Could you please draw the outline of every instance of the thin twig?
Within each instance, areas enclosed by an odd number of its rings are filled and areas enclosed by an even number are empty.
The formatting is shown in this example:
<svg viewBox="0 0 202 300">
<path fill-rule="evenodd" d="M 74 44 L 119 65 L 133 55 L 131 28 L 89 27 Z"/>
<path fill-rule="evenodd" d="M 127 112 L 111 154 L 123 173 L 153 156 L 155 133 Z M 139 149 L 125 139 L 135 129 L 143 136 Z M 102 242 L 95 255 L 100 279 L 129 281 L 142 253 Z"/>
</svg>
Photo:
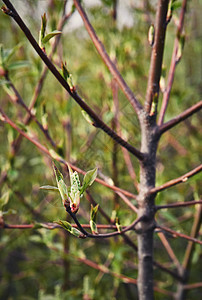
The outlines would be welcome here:
<svg viewBox="0 0 202 300">
<path fill-rule="evenodd" d="M 136 98 L 133 93 L 129 87 L 126 83 L 116 67 L 116 66 L 112 61 L 108 55 L 104 47 L 104 46 L 97 36 L 94 29 L 91 24 L 85 12 L 80 3 L 80 1 L 76 0 L 74 0 L 74 3 L 83 21 L 87 31 L 92 41 L 101 57 L 111 73 L 116 80 L 120 88 L 123 92 L 133 107 L 137 114 L 138 116 L 142 108 L 142 107 L 138 100 Z"/>
<path fill-rule="evenodd" d="M 40 226 L 44 228 L 52 230 L 53 229 L 63 228 L 60 226 L 53 222 L 54 223 L 48 222 L 50 223 L 44 223 L 38 222 L 40 223 L 22 224 L 9 224 L 5 223 L 0 225 L 0 228 L 9 229 L 32 229 L 40 227 Z M 117 226 L 115 225 L 97 224 L 96 225 L 98 229 L 103 229 L 105 230 L 110 229 L 116 230 L 117 228 Z M 90 229 L 90 225 L 88 224 L 82 224 L 82 227 L 85 228 Z M 75 224 L 71 224 L 72 227 L 77 228 L 79 227 Z M 123 229 L 127 227 L 125 226 L 123 226 Z"/>
<path fill-rule="evenodd" d="M 93 238 L 107 238 L 117 236 L 122 234 L 130 230 L 134 229 L 135 226 L 140 222 L 145 220 L 145 216 L 141 216 L 134 220 L 130 225 L 125 227 L 125 228 L 120 231 L 118 231 L 106 234 L 92 234 L 87 232 L 82 226 L 78 220 L 75 214 L 71 212 L 71 208 L 70 207 L 66 207 L 66 210 L 73 219 L 78 227 L 78 228 L 86 237 Z"/>
<path fill-rule="evenodd" d="M 202 282 L 197 282 L 199 283 L 194 283 L 185 285 L 184 288 L 185 289 L 190 289 L 188 290 L 192 289 L 197 288 L 202 288 Z"/>
<path fill-rule="evenodd" d="M 21 18 L 9 0 L 2 0 L 7 6 L 9 8 L 3 7 L 2 10 L 14 19 L 24 33 L 31 44 L 40 57 L 47 66 L 48 68 L 59 82 L 66 90 L 69 94 L 79 105 L 93 120 L 93 125 L 96 127 L 102 129 L 106 133 L 119 144 L 124 147 L 135 156 L 140 160 L 144 160 L 144 154 L 128 143 L 124 140 L 118 135 L 98 117 L 98 116 L 76 92 L 75 88 L 72 89 L 67 82 L 56 68 L 51 61 L 40 47 L 34 38 L 30 31 Z"/>
<path fill-rule="evenodd" d="M 177 297 L 178 299 L 182 299 L 186 297 L 186 293 L 187 293 L 185 286 L 185 285 L 189 280 L 190 266 L 194 252 L 194 251 L 196 244 L 191 241 L 189 241 L 187 246 L 186 249 L 182 265 L 182 269 L 181 274 L 184 279 L 182 283 L 178 283 L 177 293 Z M 190 237 L 195 238 L 198 236 L 201 225 L 202 217 L 202 206 L 197 206 L 196 209 L 194 217 L 194 221 L 192 227 Z"/>
<path fill-rule="evenodd" d="M 198 200 L 200 201 L 190 201 L 175 203 L 164 205 L 160 205 L 156 206 L 156 210 L 163 209 L 171 208 L 184 207 L 193 205 L 202 204 L 202 200 Z"/>
<path fill-rule="evenodd" d="M 8 83 L 15 95 L 15 99 L 13 99 L 13 97 L 9 95 L 11 100 L 12 100 L 12 103 L 16 104 L 16 103 L 22 106 L 26 111 L 29 115 L 29 118 L 34 120 L 38 126 L 45 136 L 46 138 L 53 147 L 56 148 L 56 144 L 55 143 L 51 137 L 47 128 L 43 128 L 45 127 L 40 123 L 36 117 L 32 112 L 27 106 L 23 100 L 21 96 L 17 90 L 14 85 L 11 81 L 7 73 L 5 77 L 5 78 L 8 82 Z"/>
<path fill-rule="evenodd" d="M 159 192 L 176 185 L 180 183 L 184 183 L 185 182 L 191 177 L 202 171 L 202 164 L 201 164 L 189 172 L 175 179 L 171 180 L 164 184 L 158 187 L 152 188 L 150 191 L 151 194 L 154 194 Z"/>
<path fill-rule="evenodd" d="M 180 15 L 179 22 L 176 35 L 171 62 L 168 78 L 168 82 L 167 87 L 163 95 L 163 100 L 159 116 L 158 124 L 162 126 L 166 110 L 170 97 L 170 93 L 172 88 L 174 77 L 176 66 L 178 62 L 177 58 L 177 54 L 179 45 L 179 39 L 181 35 L 183 29 L 184 17 L 185 16 L 187 0 L 184 0 L 182 4 L 181 12 Z"/>
<path fill-rule="evenodd" d="M 178 273 L 181 269 L 181 266 L 178 259 L 177 258 L 174 252 L 165 236 L 163 232 L 158 232 L 158 235 L 168 254 L 173 262 L 176 266 L 178 270 Z"/>
<path fill-rule="evenodd" d="M 202 215 L 202 206 L 197 206 L 196 209 L 195 213 L 194 220 L 192 227 L 190 236 L 193 238 L 196 238 L 198 235 L 199 231 L 201 227 Z M 194 248 L 194 244 L 191 242 L 189 242 L 186 249 L 182 265 L 184 270 L 188 270 L 193 254 Z"/>
<path fill-rule="evenodd" d="M 13 122 L 9 119 L 7 115 L 5 114 L 1 108 L 0 109 L 0 120 L 7 123 L 16 130 L 23 136 L 31 142 L 40 150 L 46 154 L 52 159 L 53 158 L 49 150 L 37 141 L 35 140 L 22 130 Z M 104 181 L 98 178 L 96 178 L 95 181 L 115 191 L 121 192 L 122 193 L 127 196 L 132 198 L 135 199 L 137 198 L 137 195 L 135 195 L 125 190 L 112 185 L 108 184 Z M 68 171 L 68 164 L 70 165 L 72 169 L 84 175 L 86 174 L 86 172 L 77 167 L 70 163 L 68 163 L 63 159 L 59 156 L 58 157 L 54 157 L 57 161 L 65 165 Z"/>
<path fill-rule="evenodd" d="M 164 44 L 167 25 L 167 22 L 166 22 L 168 6 L 169 1 L 167 0 L 160 0 L 158 1 L 156 17 L 155 26 L 154 44 L 152 50 L 151 61 L 148 81 L 146 97 L 145 105 L 145 109 L 147 113 L 151 112 L 152 103 L 155 97 L 155 102 L 157 101 L 159 92 L 159 84 L 161 73 L 162 64 L 164 48 Z"/>
<path fill-rule="evenodd" d="M 45 64 L 44 66 L 41 75 L 36 86 L 31 100 L 29 106 L 29 110 L 32 111 L 38 98 L 43 86 L 44 81 L 48 72 L 48 68 Z M 72 13 L 71 11 L 70 13 L 66 14 L 63 15 L 62 19 L 60 19 L 57 29 L 58 31 L 62 31 L 63 28 L 67 20 L 71 17 Z M 57 35 L 54 40 L 51 51 L 48 57 L 51 61 L 53 55 L 55 52 L 59 43 L 61 36 L 62 35 Z M 18 151 L 22 140 L 22 136 L 20 134 L 14 141 L 12 146 L 14 154 L 15 153 Z M 29 113 L 25 116 L 23 123 L 24 122 L 25 125 L 28 125 L 31 120 Z M 66 3 L 66 2 L 65 0 L 63 12 L 64 14 Z"/>
<path fill-rule="evenodd" d="M 89 266 L 90 267 L 95 269 L 106 274 L 109 274 L 116 278 L 118 278 L 122 280 L 123 282 L 128 283 L 137 284 L 137 280 L 119 273 L 114 272 L 105 266 L 98 264 L 93 261 L 86 258 L 76 256 L 75 254 L 71 253 L 69 251 L 64 254 L 67 254 L 69 258 L 70 255 L 71 256 L 77 260 Z M 154 286 L 154 290 L 157 292 L 170 296 L 173 296 L 174 294 L 175 293 L 159 288 L 158 286 Z M 53 250 L 58 252 L 59 251 L 58 248 L 51 246 L 50 248 Z"/>
<path fill-rule="evenodd" d="M 111 87 L 112 85 L 112 91 L 114 103 L 114 107 L 115 113 L 114 111 L 115 116 L 117 132 L 122 138 L 121 125 L 120 127 L 119 117 L 120 113 L 119 112 L 119 107 L 118 90 L 118 86 L 117 81 L 113 77 Z M 138 184 L 135 172 L 130 158 L 130 155 L 126 149 L 122 147 L 121 149 L 122 149 L 123 156 L 131 178 L 133 181 L 134 187 L 135 185 L 137 192 L 139 189 Z"/>
<path fill-rule="evenodd" d="M 194 105 L 183 112 L 177 116 L 175 117 L 171 120 L 163 124 L 159 127 L 160 134 L 162 134 L 168 130 L 172 128 L 184 120 L 191 116 L 195 113 L 202 109 L 202 101 L 200 101 Z"/>
<path fill-rule="evenodd" d="M 16 130 L 22 135 L 25 137 L 31 142 L 36 145 L 38 149 L 39 149 L 43 152 L 50 156 L 51 156 L 47 148 L 45 147 L 37 141 L 35 140 L 31 137 L 18 127 L 15 123 L 11 121 L 8 117 L 3 111 L 0 107 L 0 120 L 2 120 L 2 121 L 7 123 Z"/>
<path fill-rule="evenodd" d="M 119 195 L 122 200 L 126 203 L 129 208 L 130 206 L 130 209 L 134 211 L 136 214 L 138 212 L 138 208 L 136 208 L 126 196 L 120 192 L 117 191 L 116 193 Z"/>
<path fill-rule="evenodd" d="M 169 274 L 174 278 L 179 281 L 182 281 L 182 278 L 178 273 L 171 270 L 160 263 L 153 260 L 153 265 L 160 269 L 161 270 Z M 138 249 L 136 245 L 126 234 L 122 234 L 121 236 L 124 240 L 136 253 Z M 97 204 L 97 203 L 93 198 L 87 190 L 87 195 L 86 193 L 87 198 L 91 204 L 92 203 L 95 207 Z M 111 221 L 110 217 L 106 214 L 100 206 L 98 208 L 100 212 L 107 221 L 108 222 L 110 223 Z M 122 193 L 121 195 L 123 195 Z"/>
<path fill-rule="evenodd" d="M 197 243 L 202 245 L 202 241 L 199 240 L 195 238 L 193 238 L 184 234 L 177 232 L 167 227 L 161 226 L 157 224 L 156 225 L 157 230 L 158 228 L 162 230 L 163 231 L 171 233 L 173 236 L 174 237 L 180 237 L 193 242 L 196 243 Z"/>
<path fill-rule="evenodd" d="M 35 88 L 34 93 L 29 106 L 29 110 L 32 110 L 35 105 L 37 99 L 42 89 L 44 81 L 46 77 L 48 69 L 49 68 L 45 65 L 41 74 L 41 76 Z M 72 13 L 72 12 L 69 13 L 64 15 L 62 18 L 59 22 L 57 29 L 58 31 L 62 31 L 63 28 L 67 20 L 71 17 Z M 49 59 L 51 60 L 56 50 L 60 40 L 61 36 L 62 35 L 57 35 L 55 38 L 50 54 L 48 56 Z M 24 121 L 26 125 L 27 124 L 28 124 L 30 119 L 29 115 L 27 115 Z"/>
<path fill-rule="evenodd" d="M 181 282 L 183 281 L 183 279 L 178 272 L 175 271 L 170 269 L 171 268 L 166 267 L 158 262 L 157 261 L 153 261 L 153 265 L 165 272 L 171 275 L 172 277 Z"/>
</svg>

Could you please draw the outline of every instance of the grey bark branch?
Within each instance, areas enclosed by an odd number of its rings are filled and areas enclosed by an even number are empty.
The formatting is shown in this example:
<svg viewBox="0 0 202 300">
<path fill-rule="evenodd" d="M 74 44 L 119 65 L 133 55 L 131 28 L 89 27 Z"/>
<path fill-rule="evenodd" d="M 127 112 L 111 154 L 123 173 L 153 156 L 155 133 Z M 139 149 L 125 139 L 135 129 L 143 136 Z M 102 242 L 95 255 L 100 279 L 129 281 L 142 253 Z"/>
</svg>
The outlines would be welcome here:
<svg viewBox="0 0 202 300">
<path fill-rule="evenodd" d="M 167 0 L 159 0 L 158 2 L 156 18 L 155 25 L 155 31 L 154 44 L 152 50 L 151 61 L 148 81 L 146 97 L 145 105 L 145 109 L 147 113 L 150 113 L 152 104 L 154 97 L 156 98 L 155 102 L 158 98 L 159 90 L 159 84 L 161 73 L 162 64 L 164 48 L 165 35 L 166 31 L 167 23 L 166 19 L 167 15 L 168 5 L 169 1 Z"/>
</svg>

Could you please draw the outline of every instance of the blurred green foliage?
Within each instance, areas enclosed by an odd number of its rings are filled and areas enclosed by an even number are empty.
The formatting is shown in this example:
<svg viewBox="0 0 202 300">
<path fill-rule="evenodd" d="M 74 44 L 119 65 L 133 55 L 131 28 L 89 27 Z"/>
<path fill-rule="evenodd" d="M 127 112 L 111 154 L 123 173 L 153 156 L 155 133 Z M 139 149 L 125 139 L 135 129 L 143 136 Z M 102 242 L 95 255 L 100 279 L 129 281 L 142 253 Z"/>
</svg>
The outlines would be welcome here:
<svg viewBox="0 0 202 300">
<path fill-rule="evenodd" d="M 79 240 L 60 230 L 49 230 L 42 229 L 23 230 L 13 229 L 0 231 L 0 299 L 37 299 L 41 300 L 56 299 L 133 299 L 137 299 L 137 289 L 135 285 L 125 283 L 121 280 L 109 274 L 105 274 L 83 263 L 79 258 L 86 258 L 101 266 L 108 260 L 108 267 L 112 272 L 121 273 L 132 278 L 137 278 L 137 254 L 120 238 L 108 240 Z M 5 215 L 5 222 L 9 224 L 25 224 L 34 222 L 49 222 L 66 217 L 64 209 L 60 207 L 60 200 L 57 196 L 40 191 L 39 187 L 45 184 L 56 185 L 50 159 L 43 155 L 33 144 L 23 138 L 18 152 L 13 156 L 12 143 L 18 135 L 11 127 L 0 122 L 0 165 L 1 179 L 5 173 L 7 177 L 1 181 L 0 196 L 5 198 L 5 193 L 9 192 L 9 201 L 4 205 L 5 212 L 13 208 L 17 213 Z M 36 117 L 42 122 L 45 106 L 48 128 L 51 136 L 58 147 L 57 152 L 85 171 L 98 167 L 101 174 L 114 179 L 112 163 L 114 144 L 106 134 L 90 125 L 83 116 L 80 108 L 67 94 L 48 71 L 42 91 L 37 99 L 35 107 Z M 112 6 L 114 1 L 105 1 L 99 5 L 87 9 L 92 24 L 110 56 L 116 59 L 118 68 L 128 84 L 143 105 L 146 91 L 151 49 L 147 40 L 149 26 L 148 17 L 154 22 L 156 5 L 151 1 L 149 10 L 145 11 L 132 0 L 130 10 L 134 20 L 134 26 L 119 28 L 119 22 L 112 19 Z M 82 26 L 71 30 L 71 18 L 66 25 L 53 61 L 60 68 L 62 62 L 66 62 L 66 66 L 79 93 L 107 124 L 111 127 L 114 114 L 111 84 L 112 77 L 100 58 L 85 30 Z M 200 1 L 190 1 L 188 7 L 185 29 L 186 41 L 182 59 L 177 67 L 171 97 L 166 116 L 166 122 L 200 100 L 202 88 L 201 83 L 201 17 L 202 5 Z M 201 116 L 199 112 L 164 135 L 160 141 L 157 159 L 157 185 L 160 185 L 189 171 L 199 163 L 201 150 Z M 21 68 L 10 68 L 9 76 L 26 104 L 29 105 L 43 68 L 43 63 L 31 47 L 23 34 L 10 18 L 1 12 L 0 25 L 0 39 L 3 49 L 16 49 L 16 45 L 20 45 L 8 62 Z M 38 41 L 41 15 L 46 11 L 48 32 L 55 30 L 63 12 L 63 1 L 47 1 L 47 5 L 37 1 L 17 1 L 17 9 Z M 95 182 L 90 191 L 94 198 L 110 217 L 115 208 L 121 225 L 129 225 L 135 216 L 119 198 L 118 207 L 115 202 L 113 192 Z M 123 135 L 133 145 L 139 149 L 141 138 L 137 117 L 125 96 L 118 91 L 120 115 L 119 120 Z M 157 195 L 156 204 L 163 204 L 181 201 L 198 200 L 201 186 L 199 182 L 201 178 L 199 174 L 184 183 Z M 194 207 L 190 207 L 158 212 L 157 218 L 160 223 L 189 235 L 192 225 L 195 211 Z M 11 103 L 7 92 L 5 79 L 0 77 L 0 105 L 14 122 L 22 122 L 26 114 L 20 106 Z M 117 146 L 117 180 L 120 187 L 137 194 L 136 189 L 128 173 L 121 148 Z M 175 11 L 167 32 L 164 59 L 165 79 L 167 78 L 176 30 L 175 22 L 179 14 L 179 8 Z M 176 281 L 169 275 L 155 268 L 154 276 L 160 287 L 172 291 L 176 291 Z M 174 269 L 159 238 L 155 235 L 155 260 L 166 264 L 168 268 Z M 190 283 L 200 281 L 201 248 L 197 246 L 193 260 Z M 170 238 L 170 243 L 180 262 L 182 262 L 185 248 L 188 243 L 184 240 Z M 83 223 L 89 223 L 90 213 L 90 203 L 83 197 L 78 219 Z M 33 120 L 27 128 L 49 149 L 53 148 L 46 140 Z M 189 299 L 199 299 L 201 294 L 198 288 L 189 293 Z M 130 156 L 138 179 L 139 168 L 137 160 Z M 97 223 L 107 223 L 98 211 Z M 170 299 L 164 295 L 156 292 L 156 299 Z M 50 54 L 51 42 L 46 44 L 46 53 Z M 128 234 L 136 244 L 136 235 L 132 232 Z M 73 23 L 80 22 L 76 18 Z"/>
</svg>

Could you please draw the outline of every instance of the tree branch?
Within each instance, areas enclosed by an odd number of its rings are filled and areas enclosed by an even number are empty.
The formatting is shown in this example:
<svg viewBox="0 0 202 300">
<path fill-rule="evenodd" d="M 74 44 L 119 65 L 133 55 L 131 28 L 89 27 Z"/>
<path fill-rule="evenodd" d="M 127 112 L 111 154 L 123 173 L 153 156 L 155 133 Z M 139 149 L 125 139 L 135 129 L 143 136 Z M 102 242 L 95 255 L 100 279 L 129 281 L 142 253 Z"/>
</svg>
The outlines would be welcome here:
<svg viewBox="0 0 202 300">
<path fill-rule="evenodd" d="M 154 194 L 159 192 L 176 185 L 180 183 L 186 182 L 189 178 L 202 171 L 202 164 L 201 164 L 189 172 L 175 179 L 171 180 L 164 184 L 158 187 L 152 188 L 150 191 L 151 194 Z"/>
<path fill-rule="evenodd" d="M 167 24 L 166 20 L 168 7 L 168 0 L 158 0 L 156 19 L 155 23 L 155 27 L 154 44 L 152 49 L 151 62 L 150 66 L 148 82 L 147 89 L 145 105 L 145 109 L 147 113 L 151 112 L 152 103 L 155 97 L 155 102 L 158 98 L 159 90 L 159 84 L 161 73 L 162 64 L 164 48 L 164 44 Z"/>
<path fill-rule="evenodd" d="M 179 59 L 177 59 L 177 55 L 179 46 L 179 39 L 181 35 L 183 27 L 185 12 L 186 12 L 186 8 L 187 0 L 184 0 L 182 4 L 181 12 L 180 14 L 179 23 L 176 35 L 171 62 L 168 78 L 168 81 L 166 89 L 163 95 L 163 99 L 159 117 L 158 124 L 161 125 L 163 124 L 164 117 L 166 110 L 170 97 L 170 93 L 172 88 L 176 66 L 179 61 Z"/>
<path fill-rule="evenodd" d="M 142 107 L 138 100 L 136 98 L 131 90 L 126 83 L 116 67 L 116 66 L 112 61 L 108 55 L 102 43 L 98 38 L 85 12 L 80 3 L 80 1 L 76 0 L 74 0 L 74 3 L 83 21 L 87 31 L 91 39 L 102 59 L 108 68 L 109 70 L 116 80 L 120 88 L 123 92 L 133 107 L 137 114 L 138 116 L 142 108 Z"/>
<path fill-rule="evenodd" d="M 175 265 L 177 267 L 178 273 L 181 268 L 181 266 L 179 262 L 179 261 L 176 256 L 167 239 L 166 238 L 164 233 L 162 232 L 158 232 L 158 235 L 168 254 L 172 261 Z"/>
<path fill-rule="evenodd" d="M 182 234 L 171 229 L 163 226 L 161 226 L 157 224 L 156 225 L 157 230 L 158 228 L 162 230 L 163 231 L 169 232 L 171 234 L 175 237 L 178 236 L 176 237 L 180 237 L 193 242 L 196 243 L 201 244 L 202 246 L 202 241 L 199 240 L 195 238 L 193 238 L 184 234 Z"/>
<path fill-rule="evenodd" d="M 58 155 L 57 157 L 55 156 L 53 157 L 48 149 L 41 144 L 37 141 L 35 140 L 22 130 L 13 122 L 9 119 L 7 115 L 5 114 L 1 108 L 0 109 L 0 120 L 7 123 L 16 130 L 23 136 L 31 142 L 40 150 L 50 157 L 52 160 L 53 158 L 55 159 L 59 162 L 65 165 L 68 171 L 68 164 L 70 165 L 72 169 L 84 175 L 86 174 L 86 172 L 77 167 L 70 163 L 68 163 Z M 96 178 L 95 181 L 115 191 L 120 192 L 127 196 L 132 198 L 135 199 L 137 198 L 137 195 L 135 195 L 125 190 L 115 186 L 113 186 L 98 178 Z"/>
<path fill-rule="evenodd" d="M 194 253 L 194 251 L 196 244 L 190 241 L 187 246 L 186 249 L 182 265 L 182 270 L 181 274 L 184 279 L 185 280 L 181 283 L 178 283 L 178 286 L 176 295 L 178 299 L 185 299 L 186 295 L 187 292 L 185 288 L 185 284 L 188 283 L 189 280 L 190 266 Z M 195 239 L 198 235 L 201 227 L 202 215 L 202 206 L 197 206 L 199 207 L 195 207 L 196 209 L 194 217 L 194 221 L 192 227 L 190 236 Z"/>
<path fill-rule="evenodd" d="M 44 228 L 52 230 L 52 229 L 56 229 L 61 228 L 59 229 L 63 228 L 61 226 L 56 224 L 57 223 L 50 223 L 52 222 L 47 223 L 43 223 L 39 222 L 40 223 L 24 224 L 9 224 L 5 223 L 0 225 L 0 228 L 9 229 L 32 229 L 37 228 L 38 224 L 40 227 L 40 225 Z M 117 228 L 117 226 L 115 225 L 109 225 L 101 224 L 97 224 L 97 228 L 100 229 L 112 229 L 116 230 Z M 82 224 L 82 227 L 90 229 L 90 225 L 88 224 Z M 72 227 L 77 228 L 79 227 L 75 224 L 71 224 Z M 123 230 L 125 227 L 127 226 L 123 226 Z"/>
<path fill-rule="evenodd" d="M 8 6 L 2 8 L 3 11 L 14 19 L 26 36 L 29 41 L 40 57 L 47 66 L 48 68 L 59 82 L 66 90 L 69 94 L 79 105 L 94 121 L 93 125 L 96 127 L 102 129 L 106 133 L 119 144 L 124 147 L 135 156 L 140 160 L 143 160 L 144 154 L 131 145 L 129 144 L 118 135 L 100 119 L 96 113 L 90 108 L 76 92 L 75 89 L 70 88 L 67 82 L 59 72 L 44 52 L 39 46 L 30 31 L 21 18 L 9 0 L 2 0 Z"/>
<path fill-rule="evenodd" d="M 21 96 L 17 90 L 14 85 L 11 81 L 7 73 L 5 76 L 5 78 L 8 82 L 9 85 L 13 91 L 15 95 L 15 99 L 13 99 L 13 97 L 9 95 L 10 99 L 11 99 L 12 103 L 16 104 L 16 103 L 20 105 L 25 109 L 29 116 L 29 118 L 34 120 L 40 129 L 43 133 L 50 144 L 55 148 L 56 148 L 56 144 L 55 143 L 51 137 L 49 133 L 48 128 L 44 128 L 44 126 L 40 123 L 36 117 L 32 112 L 27 106 L 23 100 Z"/>
<path fill-rule="evenodd" d="M 182 281 L 182 277 L 177 273 L 171 270 L 160 263 L 157 263 L 159 262 L 153 260 L 153 265 L 160 269 L 161 270 L 171 275 L 171 276 L 179 281 Z M 121 236 L 128 245 L 129 245 L 136 253 L 138 249 L 134 242 L 125 234 L 122 234 Z M 87 195 L 86 193 L 87 199 L 88 201 L 95 206 L 97 205 L 97 203 L 93 198 L 87 190 Z M 100 206 L 99 207 L 98 209 L 105 219 L 110 223 L 111 221 L 110 217 L 106 214 Z M 121 194 L 118 196 L 122 195 L 124 194 Z M 98 224 L 97 227 L 99 226 Z M 122 228 L 124 228 L 123 226 Z"/>
<path fill-rule="evenodd" d="M 72 217 L 78 227 L 78 228 L 84 235 L 84 237 L 95 238 L 107 238 L 117 236 L 122 234 L 130 230 L 134 229 L 134 228 L 140 221 L 144 221 L 145 217 L 143 216 L 141 216 L 134 220 L 131 224 L 132 225 L 127 226 L 123 229 L 121 231 L 117 231 L 112 233 L 104 234 L 92 234 L 87 232 L 82 226 L 78 220 L 75 214 L 72 212 L 70 207 L 66 207 L 66 210 L 68 214 Z"/>
<path fill-rule="evenodd" d="M 33 96 L 28 107 L 31 112 L 35 105 L 35 104 L 40 93 L 42 89 L 44 81 L 46 77 L 48 70 L 48 68 L 45 64 L 41 74 L 34 91 Z M 65 9 L 66 5 L 66 1 L 64 4 L 63 15 L 58 24 L 57 30 L 61 32 L 67 20 L 71 17 L 72 13 L 73 12 L 67 13 L 69 14 L 64 14 Z M 52 46 L 51 51 L 48 57 L 51 60 L 52 57 L 55 52 L 57 47 L 60 40 L 61 35 L 59 35 L 55 37 L 54 42 Z M 19 135 L 14 141 L 12 145 L 12 149 L 15 154 L 18 150 L 20 146 L 20 144 L 22 140 L 22 135 Z M 28 125 L 31 119 L 29 113 L 25 116 L 23 123 L 24 122 L 25 125 Z"/>
<path fill-rule="evenodd" d="M 168 130 L 172 128 L 178 124 L 192 115 L 197 112 L 201 110 L 199 109 L 202 109 L 202 100 L 196 104 L 186 110 L 177 116 L 175 117 L 171 120 L 163 124 L 159 127 L 160 134 L 162 134 Z"/>
<path fill-rule="evenodd" d="M 173 208 L 184 207 L 193 205 L 202 204 L 202 200 L 198 200 L 200 201 L 192 201 L 182 202 L 170 204 L 164 205 L 160 205 L 156 206 L 156 210 L 162 209 Z"/>
</svg>

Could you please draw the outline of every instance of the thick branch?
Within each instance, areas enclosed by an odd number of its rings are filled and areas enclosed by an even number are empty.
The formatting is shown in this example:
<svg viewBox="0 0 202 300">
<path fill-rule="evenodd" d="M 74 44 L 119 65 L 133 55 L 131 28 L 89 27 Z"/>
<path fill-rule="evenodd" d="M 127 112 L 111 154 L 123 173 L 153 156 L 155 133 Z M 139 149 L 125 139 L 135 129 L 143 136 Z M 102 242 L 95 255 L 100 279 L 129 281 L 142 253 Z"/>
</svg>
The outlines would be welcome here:
<svg viewBox="0 0 202 300">
<path fill-rule="evenodd" d="M 157 193 L 171 187 L 176 185 L 180 183 L 186 182 L 189 178 L 202 171 L 202 164 L 200 165 L 189 172 L 175 179 L 171 180 L 164 184 L 158 187 L 156 187 L 150 190 L 151 195 L 152 194 Z"/>
<path fill-rule="evenodd" d="M 163 124 L 164 117 L 166 110 L 170 97 L 170 95 L 174 79 L 174 77 L 176 66 L 179 61 L 177 58 L 177 54 L 179 46 L 179 39 L 182 32 L 184 20 L 186 9 L 187 0 L 184 0 L 182 4 L 182 7 L 180 15 L 178 28 L 177 30 L 176 37 L 174 45 L 172 57 L 170 67 L 167 86 L 163 96 L 163 100 L 159 116 L 158 124 L 161 125 Z"/>
<path fill-rule="evenodd" d="M 159 90 L 159 84 L 161 73 L 162 64 L 164 47 L 165 36 L 167 24 L 166 20 L 168 7 L 168 0 L 159 0 L 158 3 L 157 7 L 157 11 L 155 25 L 155 29 L 154 44 L 152 50 L 151 61 L 148 81 L 146 97 L 145 105 L 145 109 L 149 114 L 151 110 L 151 106 L 154 99 L 158 98 Z"/>
<path fill-rule="evenodd" d="M 135 110 L 138 116 L 142 108 L 142 107 L 138 100 L 136 98 L 131 90 L 126 83 L 116 67 L 116 66 L 112 61 L 108 55 L 102 43 L 98 38 L 87 16 L 80 3 L 80 1 L 76 0 L 74 0 L 74 3 L 82 19 L 91 39 L 95 46 L 98 52 L 102 58 L 109 70 L 116 80 L 120 88 L 123 92 Z"/>
<path fill-rule="evenodd" d="M 96 127 L 102 129 L 106 133 L 119 144 L 124 147 L 130 152 L 134 155 L 141 161 L 145 156 L 141 152 L 131 145 L 129 144 L 118 135 L 100 119 L 96 113 L 88 106 L 76 92 L 74 89 L 71 89 L 67 82 L 59 72 L 44 52 L 40 47 L 23 21 L 9 0 L 2 0 L 7 6 L 8 8 L 4 7 L 2 8 L 4 12 L 12 17 L 16 22 L 24 33 L 31 44 L 48 68 L 59 82 L 66 90 L 69 94 L 79 105 L 83 110 L 87 112 L 89 116 L 93 119 L 94 123 L 92 124 Z"/>
<path fill-rule="evenodd" d="M 201 110 L 202 108 L 202 100 L 196 104 L 186 110 L 177 116 L 173 118 L 173 119 L 163 124 L 159 127 L 160 134 L 162 134 L 168 130 L 172 128 L 184 120 L 191 116 L 195 113 Z"/>
</svg>

